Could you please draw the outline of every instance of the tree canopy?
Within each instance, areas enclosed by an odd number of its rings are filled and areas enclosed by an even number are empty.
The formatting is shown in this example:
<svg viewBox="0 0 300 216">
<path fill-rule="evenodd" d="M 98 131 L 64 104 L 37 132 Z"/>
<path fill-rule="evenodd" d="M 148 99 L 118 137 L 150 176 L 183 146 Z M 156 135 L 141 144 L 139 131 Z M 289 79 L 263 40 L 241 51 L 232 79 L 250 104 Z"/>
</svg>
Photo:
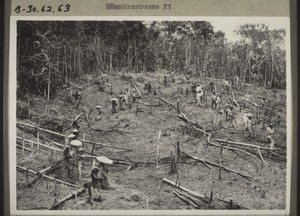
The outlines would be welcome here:
<svg viewBox="0 0 300 216">
<path fill-rule="evenodd" d="M 235 32 L 240 35 L 241 39 L 235 42 L 227 42 L 225 33 L 215 30 L 209 21 L 154 21 L 150 22 L 134 21 L 17 21 L 17 60 L 18 92 L 28 92 L 42 95 L 50 78 L 51 85 L 51 94 L 54 95 L 56 88 L 70 80 L 80 80 L 85 74 L 98 75 L 104 73 L 127 72 L 138 73 L 168 71 L 174 73 L 180 73 L 201 78 L 205 77 L 224 78 L 236 75 L 240 77 L 244 82 L 279 88 L 285 88 L 286 66 L 284 43 L 285 33 L 284 29 L 269 30 L 268 26 L 261 24 L 246 24 L 238 27 Z"/>
</svg>

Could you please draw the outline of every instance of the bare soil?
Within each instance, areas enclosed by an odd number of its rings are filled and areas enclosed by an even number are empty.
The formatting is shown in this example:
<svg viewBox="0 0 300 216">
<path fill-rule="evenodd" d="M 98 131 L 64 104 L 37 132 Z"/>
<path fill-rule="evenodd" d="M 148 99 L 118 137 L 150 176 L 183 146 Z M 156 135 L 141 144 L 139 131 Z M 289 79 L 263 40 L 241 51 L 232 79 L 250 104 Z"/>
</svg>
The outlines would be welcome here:
<svg viewBox="0 0 300 216">
<path fill-rule="evenodd" d="M 144 81 L 150 81 L 158 90 L 158 96 L 176 105 L 178 99 L 182 111 L 186 114 L 188 118 L 213 131 L 212 141 L 219 138 L 229 140 L 223 133 L 237 141 L 269 147 L 266 141 L 266 134 L 261 125 L 255 125 L 255 137 L 251 140 L 247 140 L 242 125 L 242 113 L 236 107 L 238 128 L 228 128 L 228 122 L 223 120 L 223 127 L 219 127 L 216 122 L 209 98 L 210 92 L 206 91 L 208 101 L 207 106 L 197 108 L 193 100 L 184 107 L 181 106 L 191 98 L 191 94 L 185 96 L 185 89 L 192 86 L 184 77 L 175 76 L 175 82 L 169 82 L 167 87 L 163 86 L 163 74 L 131 74 L 107 76 L 109 83 L 113 82 L 113 90 L 115 95 L 111 95 L 109 89 L 105 92 L 99 92 L 96 84 L 84 88 L 82 100 L 76 109 L 77 101 L 73 103 L 66 98 L 70 95 L 70 86 L 66 86 L 58 91 L 58 95 L 48 102 L 45 98 L 29 96 L 31 112 L 37 115 L 55 119 L 61 119 L 63 123 L 63 135 L 72 132 L 71 121 L 86 108 L 90 111 L 89 119 L 91 126 L 86 120 L 83 114 L 79 122 L 81 139 L 85 133 L 85 139 L 133 150 L 129 151 L 107 148 L 96 148 L 94 153 L 98 155 L 104 155 L 110 158 L 136 162 L 142 162 L 129 171 L 127 166 L 108 166 L 110 181 L 113 189 L 101 191 L 102 202 L 85 203 L 88 197 L 87 192 L 62 204 L 58 209 L 65 210 L 81 209 L 126 210 L 149 209 L 157 210 L 192 209 L 192 207 L 175 196 L 173 192 L 175 188 L 162 182 L 162 178 L 166 178 L 176 182 L 176 175 L 169 175 L 170 167 L 169 158 L 172 150 L 173 154 L 176 142 L 180 142 L 180 150 L 198 158 L 203 158 L 212 162 L 219 163 L 220 149 L 207 144 L 206 137 L 200 133 L 187 131 L 186 124 L 177 117 L 177 111 L 143 90 Z M 210 170 L 205 166 L 190 159 L 180 165 L 181 185 L 193 191 L 209 196 L 213 189 L 214 196 L 226 200 L 231 200 L 250 209 L 285 209 L 286 185 L 286 162 L 281 160 L 262 151 L 267 164 L 239 152 L 230 151 L 225 148 L 223 152 L 223 165 L 235 170 L 254 177 L 249 180 L 233 173 L 221 172 L 221 180 L 219 180 L 219 168 L 212 166 Z M 49 209 L 54 204 L 55 199 L 59 200 L 77 189 L 58 183 L 58 196 L 54 196 L 54 182 L 44 179 L 39 180 L 33 187 L 21 189 L 21 185 L 27 181 L 24 173 L 17 172 L 17 208 L 22 210 L 31 209 Z M 121 91 L 131 87 L 127 78 L 131 76 L 142 95 L 140 101 L 160 106 L 151 107 L 138 104 L 141 111 L 136 114 L 136 105 L 112 115 L 110 99 Z M 17 152 L 17 164 L 24 167 L 37 171 L 49 166 L 63 157 L 59 153 L 51 155 L 49 150 L 41 148 L 33 154 L 27 151 L 23 154 L 19 148 Z M 285 90 L 277 90 L 275 99 L 272 91 L 261 87 L 247 86 L 243 90 L 233 89 L 241 95 L 234 95 L 259 103 L 257 95 L 261 95 L 271 99 L 277 106 L 275 110 L 285 116 Z M 278 125 L 274 137 L 276 147 L 281 149 L 280 154 L 285 156 L 286 146 L 286 128 Z M 87 159 L 83 164 L 83 176 L 81 181 L 75 183 L 81 186 L 85 182 L 90 181 L 89 173 L 92 165 L 92 160 Z M 17 135 L 29 139 L 36 140 L 35 135 L 17 126 Z M 61 169 L 50 175 L 68 182 L 65 169 Z M 156 168 L 156 159 L 158 135 L 161 129 L 162 135 L 159 141 L 160 165 Z M 41 132 L 41 136 L 46 139 L 51 139 L 63 144 L 63 140 L 51 135 Z M 103 112 L 99 121 L 95 121 L 97 104 L 101 106 Z M 92 76 L 87 78 L 77 85 L 84 86 L 93 80 Z M 225 90 L 222 83 L 217 81 L 217 93 Z M 209 205 L 204 203 L 202 209 L 214 209 L 218 207 L 213 204 Z M 36 121 L 31 119 L 17 119 L 36 126 Z M 49 114 L 45 114 L 45 104 L 49 104 L 52 109 Z M 27 100 L 18 100 L 18 104 L 26 106 Z M 229 95 L 223 94 L 222 103 L 226 102 Z M 205 80 L 200 83 L 206 87 L 210 81 Z M 178 89 L 181 85 L 184 90 L 182 95 Z M 36 176 L 30 176 L 28 181 L 33 180 Z M 51 146 L 48 141 L 43 142 Z M 90 152 L 91 146 L 87 145 Z"/>
</svg>

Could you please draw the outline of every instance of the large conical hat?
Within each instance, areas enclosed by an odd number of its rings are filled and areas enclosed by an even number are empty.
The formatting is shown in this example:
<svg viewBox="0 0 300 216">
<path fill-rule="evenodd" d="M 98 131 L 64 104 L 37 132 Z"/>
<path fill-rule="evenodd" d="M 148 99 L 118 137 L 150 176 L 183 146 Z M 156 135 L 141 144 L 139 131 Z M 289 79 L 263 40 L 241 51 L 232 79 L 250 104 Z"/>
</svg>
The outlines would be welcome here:
<svg viewBox="0 0 300 216">
<path fill-rule="evenodd" d="M 78 133 L 79 131 L 75 128 L 73 131 L 73 133 Z"/>
<path fill-rule="evenodd" d="M 107 164 L 113 164 L 113 161 L 108 158 L 104 156 L 100 156 L 95 158 L 97 159 L 97 160 L 102 163 Z"/>
<path fill-rule="evenodd" d="M 70 143 L 71 146 L 77 147 L 81 147 L 82 146 L 82 142 L 78 140 L 72 140 Z"/>
<path fill-rule="evenodd" d="M 68 138 L 72 138 L 76 137 L 72 132 L 69 136 L 68 134 Z"/>
</svg>

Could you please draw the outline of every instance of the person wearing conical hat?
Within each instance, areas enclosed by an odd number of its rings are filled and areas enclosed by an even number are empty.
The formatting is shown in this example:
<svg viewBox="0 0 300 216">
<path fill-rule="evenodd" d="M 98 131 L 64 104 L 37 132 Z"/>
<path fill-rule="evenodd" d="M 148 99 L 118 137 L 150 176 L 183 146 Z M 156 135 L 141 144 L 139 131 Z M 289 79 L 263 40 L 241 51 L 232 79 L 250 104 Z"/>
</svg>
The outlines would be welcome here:
<svg viewBox="0 0 300 216">
<path fill-rule="evenodd" d="M 117 108 L 118 103 L 118 99 L 114 98 L 112 100 L 111 98 L 112 108 L 112 114 L 117 113 L 116 106 Z"/>
<path fill-rule="evenodd" d="M 82 142 L 76 139 L 74 139 L 74 135 L 72 134 L 71 134 L 67 137 L 71 137 L 73 140 L 70 141 L 69 145 L 66 146 L 63 151 L 65 162 L 65 166 L 68 176 L 69 179 L 73 182 L 75 182 L 77 179 L 77 175 L 76 171 L 75 171 L 78 165 L 78 161 L 81 159 L 80 156 L 82 150 Z"/>
<path fill-rule="evenodd" d="M 132 103 L 135 103 L 136 102 L 137 94 L 136 96 L 136 91 L 134 89 L 133 92 L 131 96 L 132 98 Z"/>
<path fill-rule="evenodd" d="M 101 111 L 102 107 L 99 105 L 97 105 L 96 108 L 97 115 L 101 115 L 102 113 L 102 109 Z"/>
<path fill-rule="evenodd" d="M 106 164 L 114 164 L 112 163 L 114 162 L 106 157 L 102 156 L 96 158 L 99 163 L 99 167 L 93 167 L 90 176 L 92 180 L 92 184 L 91 184 L 94 190 L 97 190 L 97 194 L 95 198 L 93 199 L 96 201 L 101 202 L 102 200 L 100 193 L 100 189 L 105 190 L 107 190 L 109 187 L 108 176 L 108 171 L 106 167 Z M 89 195 L 92 196 L 92 193 Z"/>
<path fill-rule="evenodd" d="M 254 114 L 252 113 L 247 109 L 245 109 L 244 118 L 243 116 L 244 120 L 243 118 L 244 124 L 244 131 L 248 131 L 249 133 L 247 138 L 250 139 L 251 139 L 252 135 L 252 122 L 254 118 Z"/>
<path fill-rule="evenodd" d="M 73 133 L 75 135 L 74 139 L 77 139 L 79 134 L 79 130 L 76 128 L 72 131 L 72 135 Z"/>
<path fill-rule="evenodd" d="M 271 122 L 266 130 L 267 134 L 267 139 L 270 143 L 270 149 L 273 150 L 275 143 L 275 142 L 272 137 L 272 135 L 275 131 L 275 129 L 272 123 Z"/>
<path fill-rule="evenodd" d="M 119 95 L 119 101 L 118 99 L 119 103 L 119 109 L 121 110 L 125 110 L 124 101 L 124 95 L 122 90 Z"/>
<path fill-rule="evenodd" d="M 76 154 L 81 151 L 83 147 L 83 143 L 80 141 L 76 139 L 75 139 L 71 141 L 70 144 L 70 150 L 75 152 L 73 153 Z"/>
<path fill-rule="evenodd" d="M 101 111 L 102 107 L 99 105 L 97 105 L 96 108 L 96 112 L 95 121 L 97 121 L 101 119 L 102 109 Z"/>
</svg>

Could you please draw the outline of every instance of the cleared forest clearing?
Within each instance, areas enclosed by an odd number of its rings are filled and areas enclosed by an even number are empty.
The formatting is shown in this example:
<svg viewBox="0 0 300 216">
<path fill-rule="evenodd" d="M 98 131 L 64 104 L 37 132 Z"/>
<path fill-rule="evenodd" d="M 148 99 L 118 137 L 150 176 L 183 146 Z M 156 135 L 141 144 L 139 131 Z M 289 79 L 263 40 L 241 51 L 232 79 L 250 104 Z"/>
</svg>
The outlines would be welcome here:
<svg viewBox="0 0 300 216">
<path fill-rule="evenodd" d="M 273 90 L 253 85 L 246 85 L 240 89 L 233 88 L 228 95 L 222 80 L 214 80 L 218 92 L 223 92 L 221 107 L 225 104 L 228 98 L 234 98 L 237 104 L 234 108 L 238 127 L 234 128 L 229 127 L 222 114 L 222 124 L 220 124 L 216 113 L 211 107 L 210 90 L 205 90 L 204 107 L 197 107 L 191 92 L 187 95 L 184 90 L 191 87 L 192 82 L 181 76 L 168 74 L 168 85 L 164 86 L 163 81 L 165 73 L 112 73 L 104 76 L 110 85 L 101 92 L 96 81 L 99 77 L 84 75 L 79 83 L 71 82 L 56 90 L 58 94 L 53 98 L 28 96 L 18 101 L 17 148 L 17 187 L 18 209 L 64 209 L 192 209 L 285 209 L 286 175 L 286 137 L 285 108 L 286 90 Z M 66 136 L 72 132 L 71 122 L 79 115 L 80 139 L 84 144 L 85 157 L 82 163 L 80 180 L 70 181 L 63 166 L 49 171 L 45 169 L 63 159 L 63 150 Z M 113 160 L 114 164 L 108 167 L 112 190 L 101 190 L 102 202 L 85 203 L 88 195 L 83 186 L 88 181 L 93 162 L 93 156 L 102 155 Z M 261 102 L 257 95 L 272 99 L 272 111 L 268 111 L 268 116 L 260 115 L 260 122 L 253 125 L 253 137 L 250 141 L 243 129 L 243 112 L 245 107 L 255 113 L 259 110 L 256 105 Z M 141 96 L 131 107 L 125 106 L 125 110 L 117 109 L 117 113 L 111 115 L 111 99 L 127 88 L 140 90 Z M 276 131 L 273 137 L 276 143 L 273 151 L 269 147 L 263 127 L 268 121 L 277 122 Z M 146 81 L 150 83 L 158 90 L 156 95 L 143 89 Z M 205 89 L 211 80 L 205 78 L 198 81 Z M 102 114 L 97 120 L 96 105 L 101 105 Z M 81 95 L 75 101 L 71 95 L 78 90 Z M 70 198 L 60 205 L 54 206 L 71 194 Z M 195 193 L 189 193 L 179 187 L 187 189 Z M 39 178 L 36 182 L 32 183 L 35 178 Z M 37 171 L 44 171 L 38 175 Z M 172 181 L 176 186 L 172 186 Z"/>
</svg>

